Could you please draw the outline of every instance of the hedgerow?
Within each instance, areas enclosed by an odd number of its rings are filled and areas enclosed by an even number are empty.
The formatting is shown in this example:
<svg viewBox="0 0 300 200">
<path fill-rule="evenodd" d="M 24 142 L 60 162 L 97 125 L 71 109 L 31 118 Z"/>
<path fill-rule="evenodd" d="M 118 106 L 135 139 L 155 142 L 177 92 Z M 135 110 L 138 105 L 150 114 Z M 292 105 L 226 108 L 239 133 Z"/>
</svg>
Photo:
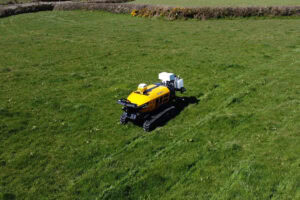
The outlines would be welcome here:
<svg viewBox="0 0 300 200">
<path fill-rule="evenodd" d="M 35 3 L 13 6 L 5 6 L 0 9 L 0 17 L 4 17 L 16 14 L 31 12 L 41 11 L 46 10 L 102 10 L 111 12 L 116 13 L 125 13 L 140 17 L 153 17 L 158 16 L 165 17 L 171 20 L 178 19 L 186 19 L 190 18 L 203 20 L 208 19 L 214 18 L 241 17 L 266 16 L 264 17 L 271 16 L 269 17 L 278 16 L 300 16 L 300 6 L 280 6 L 258 7 L 210 7 L 188 8 L 169 7 L 163 6 L 139 5 L 134 4 L 112 3 L 93 3 L 73 2 L 69 2 L 59 3 L 53 2 L 51 3 Z M 118 0 L 100 0 L 104 2 L 111 1 L 120 1 Z"/>
</svg>

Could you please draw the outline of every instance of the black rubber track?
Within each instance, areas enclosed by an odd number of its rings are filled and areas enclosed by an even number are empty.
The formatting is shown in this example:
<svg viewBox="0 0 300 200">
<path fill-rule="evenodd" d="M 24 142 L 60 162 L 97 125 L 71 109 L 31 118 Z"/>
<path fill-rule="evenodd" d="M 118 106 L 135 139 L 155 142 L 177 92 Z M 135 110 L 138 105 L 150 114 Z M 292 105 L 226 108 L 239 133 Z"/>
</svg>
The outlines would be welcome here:
<svg viewBox="0 0 300 200">
<path fill-rule="evenodd" d="M 127 119 L 126 113 L 123 113 L 120 118 L 120 123 L 122 124 L 126 124 L 128 121 L 128 117 Z"/>
<path fill-rule="evenodd" d="M 143 123 L 143 127 L 144 131 L 148 132 L 151 131 L 151 127 L 152 129 L 151 124 L 149 120 L 147 120 Z"/>
</svg>

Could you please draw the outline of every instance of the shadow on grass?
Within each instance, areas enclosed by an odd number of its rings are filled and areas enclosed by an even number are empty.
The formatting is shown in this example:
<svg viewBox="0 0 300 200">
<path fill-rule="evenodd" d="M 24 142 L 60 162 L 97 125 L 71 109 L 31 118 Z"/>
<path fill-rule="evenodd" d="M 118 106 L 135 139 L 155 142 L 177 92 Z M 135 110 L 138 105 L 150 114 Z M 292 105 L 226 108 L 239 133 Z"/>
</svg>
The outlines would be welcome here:
<svg viewBox="0 0 300 200">
<path fill-rule="evenodd" d="M 171 120 L 181 113 L 185 108 L 191 104 L 198 104 L 199 100 L 194 96 L 189 96 L 191 97 L 176 97 L 175 101 L 169 106 L 175 106 L 175 112 L 163 117 L 154 124 L 150 131 L 152 131 L 156 129 L 157 127 L 161 127 L 165 125 Z M 143 127 L 143 125 L 144 121 L 133 121 L 131 122 L 138 126 Z"/>
<path fill-rule="evenodd" d="M 4 194 L 2 199 L 5 200 L 15 200 L 16 198 L 15 194 L 10 193 L 6 193 Z"/>
</svg>

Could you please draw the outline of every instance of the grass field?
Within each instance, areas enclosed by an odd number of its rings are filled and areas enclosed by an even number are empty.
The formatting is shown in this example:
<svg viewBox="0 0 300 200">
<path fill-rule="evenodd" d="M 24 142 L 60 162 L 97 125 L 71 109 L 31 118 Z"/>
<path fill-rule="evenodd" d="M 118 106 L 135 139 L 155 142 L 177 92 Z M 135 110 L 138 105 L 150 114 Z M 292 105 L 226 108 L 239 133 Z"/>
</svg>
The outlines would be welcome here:
<svg viewBox="0 0 300 200">
<path fill-rule="evenodd" d="M 300 5 L 300 1 L 298 0 L 135 0 L 135 1 L 131 3 L 145 4 L 162 5 L 183 6 L 189 6 L 193 7 L 198 6 L 291 6 Z"/>
<path fill-rule="evenodd" d="M 0 199 L 286 199 L 300 199 L 300 171 L 300 122 L 300 20 L 287 18 L 258 20 L 250 19 L 195 21 L 172 21 L 138 18 L 101 12 L 68 11 L 64 12 L 44 12 L 14 16 L 0 19 Z M 184 78 L 187 92 L 181 96 L 188 98 L 197 98 L 199 102 L 185 107 L 180 114 L 166 124 L 146 134 L 141 128 L 130 124 L 123 126 L 118 123 L 122 108 L 115 101 L 126 96 L 142 82 L 157 82 L 158 73 L 164 71 L 174 72 Z"/>
</svg>

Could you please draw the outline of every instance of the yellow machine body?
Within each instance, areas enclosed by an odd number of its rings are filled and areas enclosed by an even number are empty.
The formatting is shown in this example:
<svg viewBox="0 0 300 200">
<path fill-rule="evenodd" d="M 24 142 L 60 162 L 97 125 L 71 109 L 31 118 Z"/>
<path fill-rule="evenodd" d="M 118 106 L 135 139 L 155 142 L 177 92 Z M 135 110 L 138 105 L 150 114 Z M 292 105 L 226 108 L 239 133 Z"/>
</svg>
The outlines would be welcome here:
<svg viewBox="0 0 300 200">
<path fill-rule="evenodd" d="M 161 82 L 149 85 L 145 83 L 140 83 L 137 88 L 137 90 L 131 93 L 126 99 L 124 98 L 117 100 L 117 103 L 123 106 L 122 109 L 124 111 L 120 117 L 120 123 L 125 124 L 129 121 L 134 121 L 139 123 L 137 124 L 143 123 L 143 129 L 146 131 L 150 131 L 158 125 L 175 116 L 178 111 L 178 106 L 176 94 L 176 91 L 180 91 L 182 94 L 185 90 L 183 82 L 184 80 L 172 73 L 164 72 L 160 72 L 158 77 Z"/>
<path fill-rule="evenodd" d="M 163 85 L 159 85 L 151 84 L 144 89 L 142 90 L 138 88 L 138 90 L 131 93 L 127 98 L 127 100 L 134 104 L 138 106 L 147 105 L 139 112 L 150 112 L 156 109 L 160 106 L 166 103 L 170 100 L 170 91 L 167 87 Z"/>
</svg>

